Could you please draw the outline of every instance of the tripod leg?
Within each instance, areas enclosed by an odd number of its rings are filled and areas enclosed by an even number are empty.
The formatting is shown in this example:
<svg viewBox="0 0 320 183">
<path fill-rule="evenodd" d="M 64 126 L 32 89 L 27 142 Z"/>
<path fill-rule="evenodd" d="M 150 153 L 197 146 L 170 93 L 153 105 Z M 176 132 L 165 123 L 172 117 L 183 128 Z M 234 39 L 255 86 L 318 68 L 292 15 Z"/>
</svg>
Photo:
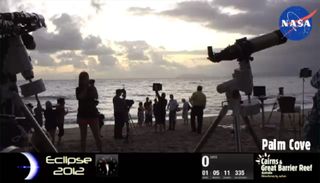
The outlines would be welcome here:
<svg viewBox="0 0 320 183">
<path fill-rule="evenodd" d="M 211 124 L 205 134 L 204 134 L 194 150 L 194 152 L 198 152 L 202 149 L 203 145 L 207 142 L 208 138 L 212 135 L 213 132 L 220 122 L 224 117 L 226 114 L 228 110 L 228 106 L 223 106 L 223 107 L 220 112 L 218 116 L 215 121 Z"/>
<path fill-rule="evenodd" d="M 252 128 L 252 126 L 251 126 L 249 118 L 246 116 L 242 116 L 243 120 L 245 123 L 249 131 L 249 132 L 251 135 L 256 145 L 260 152 L 260 143 L 257 136 Z"/>
<path fill-rule="evenodd" d="M 129 120 L 129 124 L 131 122 L 130 126 L 132 127 L 130 128 L 135 128 L 135 125 L 129 112 L 128 116 Z"/>
<path fill-rule="evenodd" d="M 241 128 L 240 130 L 240 125 L 239 110 L 232 109 L 234 110 L 233 117 L 234 115 L 234 124 L 235 140 L 237 148 L 237 152 L 241 152 L 242 151 L 241 148 L 241 139 L 240 132 Z"/>
<path fill-rule="evenodd" d="M 276 103 L 274 103 L 271 111 L 268 118 L 267 123 L 269 123 L 274 110 L 276 107 Z"/>
<path fill-rule="evenodd" d="M 131 122 L 130 126 L 132 129 L 131 133 L 134 134 L 135 132 L 136 125 L 135 124 L 130 114 L 129 115 L 129 124 Z"/>
<path fill-rule="evenodd" d="M 129 143 L 129 134 L 130 132 L 129 127 L 130 129 L 129 124 L 130 126 L 129 121 L 127 121 L 126 123 L 125 121 L 126 131 L 126 136 L 124 140 L 125 143 Z"/>
</svg>

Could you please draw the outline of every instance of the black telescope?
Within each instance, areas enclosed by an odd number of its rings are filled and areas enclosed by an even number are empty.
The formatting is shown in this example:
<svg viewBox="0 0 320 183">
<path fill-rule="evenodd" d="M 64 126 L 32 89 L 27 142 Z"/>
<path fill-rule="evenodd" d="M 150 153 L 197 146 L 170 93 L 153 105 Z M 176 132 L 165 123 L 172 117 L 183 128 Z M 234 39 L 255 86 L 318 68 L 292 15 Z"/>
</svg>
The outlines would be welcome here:
<svg viewBox="0 0 320 183">
<path fill-rule="evenodd" d="M 250 56 L 252 53 L 260 51 L 264 49 L 285 43 L 287 40 L 287 38 L 283 36 L 283 35 L 280 30 L 276 30 L 276 31 L 253 38 L 249 40 L 248 41 L 246 37 L 236 40 L 235 44 L 229 46 L 222 50 L 218 53 L 214 53 L 211 46 L 208 46 L 208 59 L 213 62 L 219 62 L 223 60 L 231 60 L 238 59 L 239 61 L 250 58 Z"/>
</svg>

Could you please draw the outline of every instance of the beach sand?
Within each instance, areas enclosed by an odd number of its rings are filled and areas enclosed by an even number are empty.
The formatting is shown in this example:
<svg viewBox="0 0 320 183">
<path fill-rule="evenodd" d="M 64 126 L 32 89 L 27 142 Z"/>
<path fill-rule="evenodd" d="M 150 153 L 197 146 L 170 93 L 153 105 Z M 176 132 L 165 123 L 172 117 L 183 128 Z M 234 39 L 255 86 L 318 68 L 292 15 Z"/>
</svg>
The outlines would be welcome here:
<svg viewBox="0 0 320 183">
<path fill-rule="evenodd" d="M 175 131 L 166 131 L 162 133 L 155 133 L 153 127 L 145 127 L 147 126 L 138 127 L 135 123 L 135 127 L 131 129 L 128 143 L 123 140 L 114 140 L 113 135 L 113 125 L 104 125 L 102 128 L 102 133 L 103 152 L 111 153 L 126 152 L 159 152 L 163 153 L 168 152 L 192 152 L 201 138 L 202 136 L 216 117 L 206 117 L 204 120 L 202 133 L 201 135 L 191 132 L 190 121 L 188 125 L 183 124 L 182 120 L 177 120 Z M 207 143 L 203 146 L 202 152 L 234 152 L 237 150 L 231 125 L 233 120 L 232 116 L 226 116 L 212 134 Z M 271 120 L 267 125 L 271 127 L 261 128 L 261 113 L 252 117 L 251 124 L 261 143 L 261 138 L 266 138 L 270 140 L 274 139 L 287 141 L 292 138 L 297 140 L 302 139 L 297 131 L 296 136 L 293 130 L 284 130 L 280 139 L 278 137 L 278 130 L 280 119 L 280 112 L 273 112 Z M 66 129 L 61 145 L 56 145 L 60 153 L 61 152 L 80 152 L 80 132 L 79 128 Z M 248 131 L 244 126 L 242 119 L 241 122 L 241 134 L 242 152 L 258 152 L 261 147 L 257 148 Z M 88 126 L 87 144 L 87 148 L 86 152 L 98 152 L 90 129 Z M 285 121 L 285 129 L 292 129 L 289 119 L 286 116 Z M 298 123 L 299 117 L 296 113 L 296 126 L 298 130 Z M 270 113 L 266 113 L 265 116 L 266 122 Z M 166 123 L 168 127 L 168 121 Z M 124 129 L 124 135 L 126 134 Z"/>
</svg>

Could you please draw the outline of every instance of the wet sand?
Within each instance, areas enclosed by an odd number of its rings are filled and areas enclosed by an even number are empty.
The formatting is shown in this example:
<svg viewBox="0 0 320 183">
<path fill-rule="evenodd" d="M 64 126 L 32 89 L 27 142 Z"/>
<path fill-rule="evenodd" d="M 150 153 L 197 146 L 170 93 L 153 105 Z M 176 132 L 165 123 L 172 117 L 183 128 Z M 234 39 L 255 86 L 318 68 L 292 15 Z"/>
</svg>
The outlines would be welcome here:
<svg viewBox="0 0 320 183">
<path fill-rule="evenodd" d="M 113 125 L 104 125 L 102 128 L 102 133 L 103 152 L 111 153 L 124 152 L 192 152 L 201 138 L 202 136 L 216 117 L 204 117 L 202 134 L 200 135 L 191 131 L 190 120 L 188 125 L 183 124 L 183 120 L 177 120 L 175 131 L 166 131 L 162 133 L 155 133 L 154 127 L 145 127 L 147 126 L 138 127 L 136 123 L 135 126 L 130 128 L 131 131 L 128 143 L 124 140 L 114 140 L 113 135 Z M 236 148 L 232 126 L 233 116 L 226 116 L 212 134 L 208 141 L 208 143 L 203 146 L 202 152 L 235 152 Z M 278 140 L 301 139 L 297 130 L 296 135 L 293 130 L 284 130 L 280 139 L 278 137 L 278 130 L 280 119 L 280 112 L 274 112 L 269 123 L 265 125 L 270 127 L 261 128 L 261 113 L 252 117 L 251 121 L 251 125 L 257 135 L 260 142 L 263 137 L 271 140 L 275 138 Z M 60 153 L 61 152 L 80 152 L 80 132 L 79 128 L 65 129 L 65 134 L 62 142 L 60 145 L 56 145 Z M 241 134 L 242 152 L 258 152 L 259 150 L 256 146 L 251 136 L 245 126 L 243 121 L 241 119 Z M 90 129 L 88 126 L 87 145 L 87 152 L 98 152 Z M 286 115 L 285 122 L 285 129 L 293 129 Z M 298 130 L 298 123 L 299 117 L 297 114 L 295 123 Z M 270 113 L 265 113 L 266 122 Z M 125 127 L 123 135 L 125 136 Z M 166 123 L 168 127 L 168 121 Z"/>
</svg>

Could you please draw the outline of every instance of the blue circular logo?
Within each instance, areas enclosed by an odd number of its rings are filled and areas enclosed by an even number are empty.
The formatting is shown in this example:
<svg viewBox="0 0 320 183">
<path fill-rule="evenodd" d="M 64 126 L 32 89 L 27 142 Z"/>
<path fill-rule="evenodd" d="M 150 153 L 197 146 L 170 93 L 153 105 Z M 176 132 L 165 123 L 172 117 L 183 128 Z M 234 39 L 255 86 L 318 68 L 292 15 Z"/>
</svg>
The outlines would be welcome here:
<svg viewBox="0 0 320 183">
<path fill-rule="evenodd" d="M 284 36 L 291 40 L 295 40 L 295 41 L 304 39 L 305 38 L 311 33 L 312 27 L 312 17 L 316 12 L 316 10 L 314 11 L 310 14 L 307 10 L 302 7 L 298 6 L 293 6 L 288 8 L 284 11 L 282 13 L 279 20 L 279 26 L 280 30 Z"/>
</svg>

